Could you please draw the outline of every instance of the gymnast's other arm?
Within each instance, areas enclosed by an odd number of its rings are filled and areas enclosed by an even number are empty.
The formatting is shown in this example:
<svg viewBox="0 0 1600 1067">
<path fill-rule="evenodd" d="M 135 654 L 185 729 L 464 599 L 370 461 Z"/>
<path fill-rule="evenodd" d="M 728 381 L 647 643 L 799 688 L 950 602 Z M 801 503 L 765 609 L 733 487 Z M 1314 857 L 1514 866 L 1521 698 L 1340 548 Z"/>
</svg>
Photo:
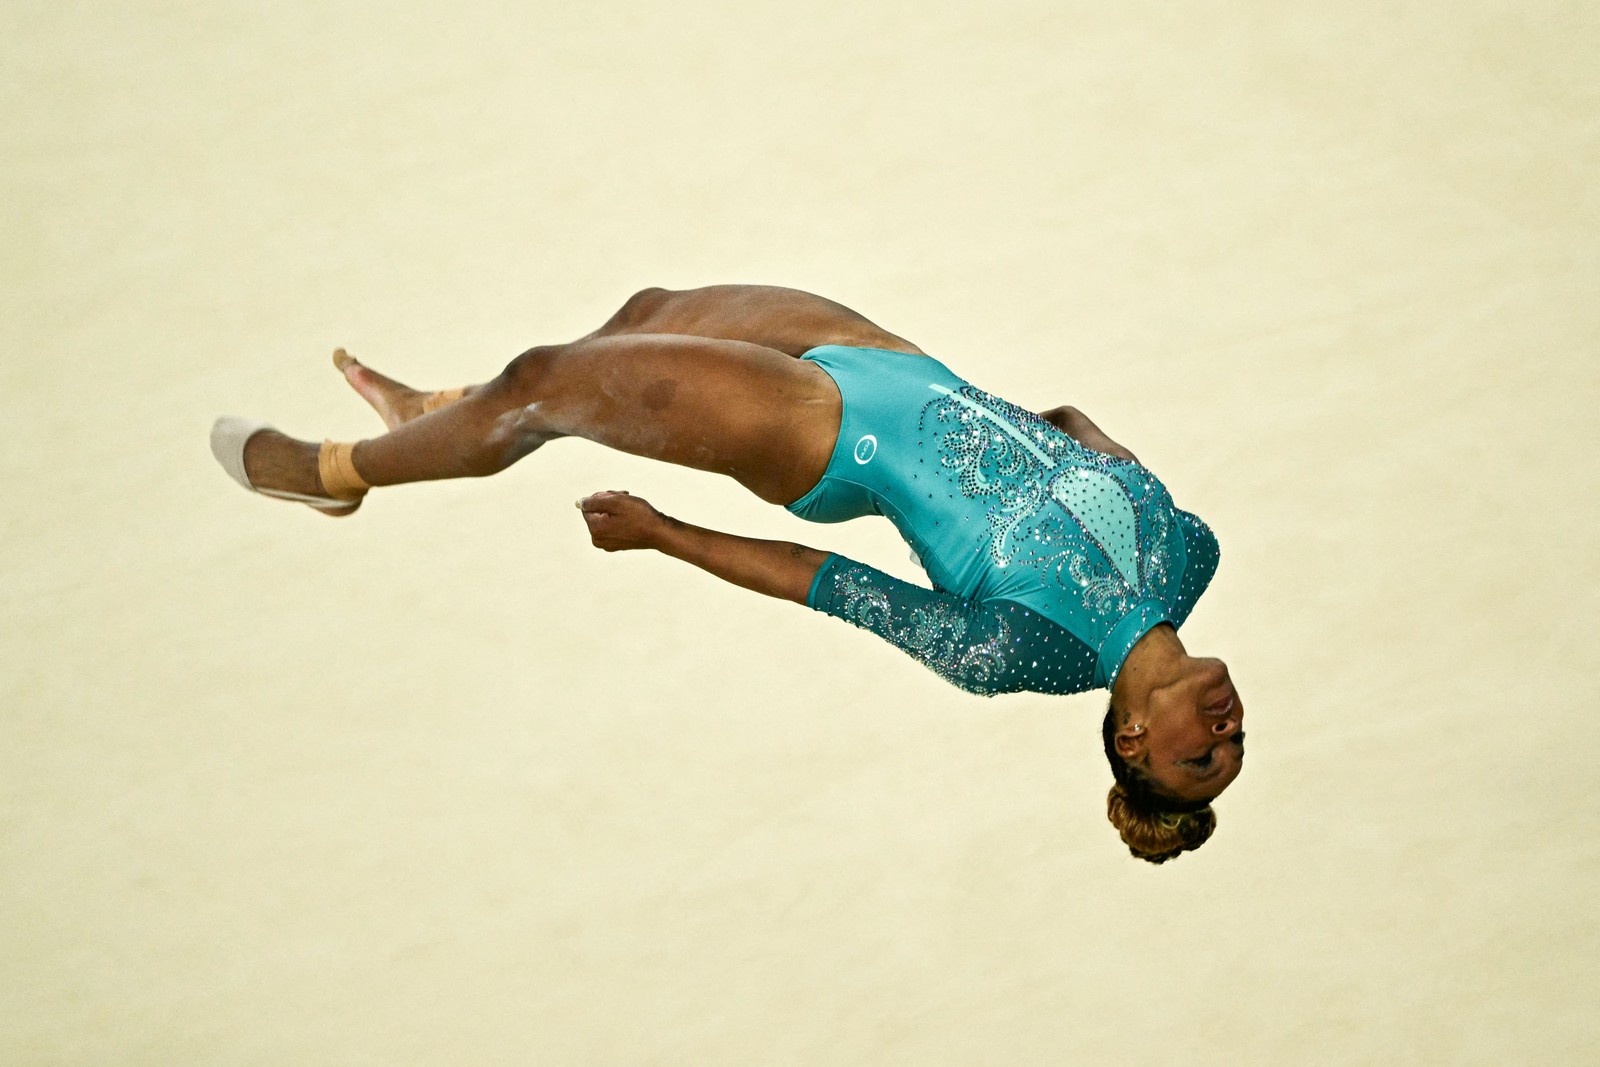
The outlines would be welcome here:
<svg viewBox="0 0 1600 1067">
<path fill-rule="evenodd" d="M 578 502 L 594 546 L 609 552 L 649 548 L 689 563 L 742 588 L 804 605 L 817 572 L 830 555 L 798 544 L 749 538 L 701 528 L 664 515 L 643 499 L 619 490 L 594 493 Z"/>
<path fill-rule="evenodd" d="M 1138 459 L 1130 450 L 1114 441 L 1083 413 L 1073 406 L 1060 406 L 1040 413 L 1040 417 L 1071 437 L 1084 447 L 1137 463 Z"/>
</svg>

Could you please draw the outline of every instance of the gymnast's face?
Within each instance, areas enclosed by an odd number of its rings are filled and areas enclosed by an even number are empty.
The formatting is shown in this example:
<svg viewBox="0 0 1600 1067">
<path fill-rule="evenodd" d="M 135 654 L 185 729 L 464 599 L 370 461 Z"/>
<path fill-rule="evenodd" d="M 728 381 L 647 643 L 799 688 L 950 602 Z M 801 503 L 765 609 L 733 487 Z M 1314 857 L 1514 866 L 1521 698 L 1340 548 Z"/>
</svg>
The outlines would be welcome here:
<svg viewBox="0 0 1600 1067">
<path fill-rule="evenodd" d="M 1208 800 L 1220 794 L 1241 772 L 1244 751 L 1243 705 L 1225 664 L 1215 659 L 1192 659 L 1190 668 L 1176 681 L 1151 693 L 1144 720 L 1142 769 L 1154 780 L 1162 792 L 1186 801 Z"/>
</svg>

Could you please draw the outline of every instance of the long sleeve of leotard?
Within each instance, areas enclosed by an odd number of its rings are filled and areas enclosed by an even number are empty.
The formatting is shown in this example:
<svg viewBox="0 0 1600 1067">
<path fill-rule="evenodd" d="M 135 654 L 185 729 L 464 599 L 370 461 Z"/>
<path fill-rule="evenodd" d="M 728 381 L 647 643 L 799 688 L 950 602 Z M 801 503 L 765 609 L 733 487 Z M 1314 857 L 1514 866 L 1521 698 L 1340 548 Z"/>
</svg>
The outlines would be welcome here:
<svg viewBox="0 0 1600 1067">
<path fill-rule="evenodd" d="M 1219 550 L 1216 536 L 1203 521 L 1191 513 L 1178 511 L 1176 517 L 1184 541 L 1186 562 L 1176 593 L 1172 598 L 1171 615 L 1174 626 L 1181 626 L 1192 610 L 1198 598 L 1208 586 L 1218 566 Z"/>
<path fill-rule="evenodd" d="M 877 634 L 960 688 L 981 695 L 1026 691 L 1060 694 L 1092 689 L 1097 653 L 1062 627 L 1023 605 L 1007 600 L 975 601 L 914 585 L 838 555 L 831 555 L 818 572 L 806 601 L 810 607 Z"/>
</svg>

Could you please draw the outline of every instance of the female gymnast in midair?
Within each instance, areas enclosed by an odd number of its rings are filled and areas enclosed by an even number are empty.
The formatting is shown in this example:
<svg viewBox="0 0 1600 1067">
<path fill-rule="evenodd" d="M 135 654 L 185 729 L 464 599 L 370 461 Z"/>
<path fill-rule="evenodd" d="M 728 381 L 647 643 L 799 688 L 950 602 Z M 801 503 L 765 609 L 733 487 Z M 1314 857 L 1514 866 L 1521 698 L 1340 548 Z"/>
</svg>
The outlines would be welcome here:
<svg viewBox="0 0 1600 1067">
<path fill-rule="evenodd" d="M 623 492 L 597 492 L 578 503 L 594 544 L 604 550 L 655 549 L 747 589 L 810 606 L 879 634 L 961 688 L 978 693 L 1111 691 L 1101 735 L 1114 778 L 1107 813 L 1134 855 L 1158 864 L 1203 844 L 1216 825 L 1210 802 L 1238 776 L 1243 758 L 1242 703 L 1221 660 L 1189 656 L 1176 632 L 1215 572 L 1217 541 L 1199 518 L 1175 508 L 1163 484 L 1072 406 L 1033 414 L 964 382 L 915 346 L 831 300 L 787 288 L 729 285 L 687 291 L 645 290 L 632 297 L 602 328 L 575 342 L 529 349 L 486 384 L 435 393 L 415 391 L 335 352 L 346 380 L 380 413 L 390 432 L 355 444 L 303 443 L 262 424 L 225 417 L 212 430 L 212 451 L 237 482 L 264 495 L 302 501 L 330 515 L 349 515 L 370 487 L 495 474 L 553 439 L 574 435 L 629 453 L 730 476 L 763 500 L 819 523 L 881 513 L 897 526 L 933 582 L 926 590 L 845 558 L 796 544 L 745 538 L 688 525 Z"/>
</svg>

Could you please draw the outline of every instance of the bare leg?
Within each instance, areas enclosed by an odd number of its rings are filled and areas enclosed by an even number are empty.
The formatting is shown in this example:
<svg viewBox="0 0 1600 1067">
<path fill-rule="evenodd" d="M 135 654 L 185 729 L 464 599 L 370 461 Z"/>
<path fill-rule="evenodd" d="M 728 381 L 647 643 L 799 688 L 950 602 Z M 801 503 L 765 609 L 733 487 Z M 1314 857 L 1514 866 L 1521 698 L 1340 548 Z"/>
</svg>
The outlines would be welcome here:
<svg viewBox="0 0 1600 1067">
<path fill-rule="evenodd" d="M 668 334 L 747 342 L 795 356 L 827 343 L 923 354 L 915 345 L 880 328 L 860 314 L 832 300 L 795 289 L 771 286 L 730 284 L 680 291 L 650 287 L 635 294 L 603 325 L 582 340 L 621 335 Z M 334 359 L 351 385 L 380 415 L 391 430 L 421 415 L 428 393 L 411 388 L 351 359 L 341 360 L 337 353 Z M 467 394 L 480 387 L 467 386 Z"/>
<path fill-rule="evenodd" d="M 388 434 L 358 444 L 353 457 L 357 470 L 373 486 L 496 473 L 557 436 L 579 436 L 629 453 L 731 476 L 764 500 L 785 504 L 801 497 L 821 476 L 832 453 L 840 412 L 838 391 L 824 371 L 776 350 L 742 341 L 655 334 L 596 335 L 573 344 L 535 348 L 513 360 L 499 376 L 448 407 L 404 423 Z M 316 493 L 315 446 L 265 432 L 252 439 L 244 460 L 255 485 Z"/>
<path fill-rule="evenodd" d="M 783 287 L 734 284 L 679 291 L 656 288 L 645 289 L 631 297 L 607 323 L 588 337 L 642 333 L 677 334 L 746 341 L 796 356 L 818 345 L 835 344 L 923 354 L 920 349 L 839 303 L 807 292 Z"/>
</svg>

